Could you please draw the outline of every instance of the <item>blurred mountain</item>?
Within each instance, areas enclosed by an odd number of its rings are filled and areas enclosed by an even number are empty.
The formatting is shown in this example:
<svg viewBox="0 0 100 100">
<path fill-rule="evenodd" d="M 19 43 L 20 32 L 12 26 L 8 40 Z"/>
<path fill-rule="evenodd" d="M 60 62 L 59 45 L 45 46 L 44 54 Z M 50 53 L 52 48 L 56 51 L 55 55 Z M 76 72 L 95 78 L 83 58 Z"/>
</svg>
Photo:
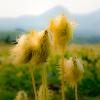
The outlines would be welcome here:
<svg viewBox="0 0 100 100">
<path fill-rule="evenodd" d="M 70 18 L 71 21 L 76 20 L 79 25 L 78 26 L 75 32 L 75 36 L 77 37 L 90 36 L 92 35 L 95 36 L 99 35 L 100 37 L 100 10 L 98 11 L 93 12 L 88 14 L 81 15 L 77 15 L 73 14 L 68 11 L 67 10 L 66 8 L 59 6 L 57 6 L 53 8 L 38 16 L 33 16 L 29 15 L 29 16 L 24 15 L 26 16 L 22 16 L 15 18 L 0 18 L 0 32 L 1 30 L 0 34 L 4 31 L 15 31 L 13 30 L 17 31 L 16 30 L 20 32 L 29 31 L 27 30 L 35 29 L 40 30 L 48 27 L 49 21 L 56 16 L 63 13 Z M 19 28 L 20 30 L 20 31 L 18 30 Z"/>
<path fill-rule="evenodd" d="M 96 35 L 94 34 L 100 35 L 100 10 L 93 12 L 89 14 L 83 15 L 74 15 L 77 20 L 79 24 L 79 26 L 77 28 L 76 33 L 77 33 L 81 34 L 79 33 L 84 34 L 92 34 Z"/>
<path fill-rule="evenodd" d="M 62 13 L 67 14 L 68 16 L 69 13 L 65 8 L 58 6 L 54 8 L 53 8 L 42 14 L 38 16 L 33 16 L 29 15 L 31 16 L 28 16 L 24 15 L 26 16 L 21 16 L 17 18 L 0 18 L 0 30 L 5 30 L 3 31 L 8 30 L 13 30 L 17 28 L 24 29 L 24 30 L 37 29 L 38 30 L 43 29 L 47 27 L 49 21 L 56 16 Z"/>
</svg>

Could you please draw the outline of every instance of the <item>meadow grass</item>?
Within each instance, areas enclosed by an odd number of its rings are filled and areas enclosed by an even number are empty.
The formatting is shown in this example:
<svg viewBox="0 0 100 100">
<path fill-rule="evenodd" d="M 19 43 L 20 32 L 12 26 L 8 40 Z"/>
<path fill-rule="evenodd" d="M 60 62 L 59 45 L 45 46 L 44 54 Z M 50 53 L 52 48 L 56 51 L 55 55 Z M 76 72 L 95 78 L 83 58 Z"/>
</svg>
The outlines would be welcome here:
<svg viewBox="0 0 100 100">
<path fill-rule="evenodd" d="M 82 59 L 82 62 L 84 65 L 85 70 L 84 77 L 78 86 L 78 94 L 80 95 L 79 100 L 98 100 L 100 99 L 99 95 L 100 97 L 100 44 L 91 45 L 87 44 L 88 45 L 82 45 L 82 46 L 78 44 L 71 44 L 67 49 L 67 50 L 64 55 L 65 58 L 69 58 L 70 57 L 74 54 L 78 56 Z M 28 95 L 29 98 L 31 99 L 33 96 L 33 91 L 31 87 L 32 87 L 30 73 L 26 70 L 28 70 L 27 66 L 23 64 L 24 65 L 13 65 L 9 59 L 9 51 L 13 45 L 1 43 L 0 46 L 0 71 L 1 69 L 0 76 L 0 100 L 13 100 L 15 97 L 18 91 L 23 90 L 25 90 Z M 54 98 L 60 98 L 60 81 L 58 77 L 58 72 L 55 66 L 58 66 L 59 62 L 60 55 L 57 55 L 49 59 L 48 64 L 49 68 L 48 69 L 48 84 L 52 91 L 53 90 L 54 92 Z M 65 93 L 70 100 L 74 100 L 74 94 L 72 89 L 66 85 L 65 88 Z M 35 73 L 36 85 L 38 89 L 40 84 L 41 84 L 40 77 L 41 71 L 40 73 L 38 69 L 36 69 L 34 75 Z"/>
</svg>

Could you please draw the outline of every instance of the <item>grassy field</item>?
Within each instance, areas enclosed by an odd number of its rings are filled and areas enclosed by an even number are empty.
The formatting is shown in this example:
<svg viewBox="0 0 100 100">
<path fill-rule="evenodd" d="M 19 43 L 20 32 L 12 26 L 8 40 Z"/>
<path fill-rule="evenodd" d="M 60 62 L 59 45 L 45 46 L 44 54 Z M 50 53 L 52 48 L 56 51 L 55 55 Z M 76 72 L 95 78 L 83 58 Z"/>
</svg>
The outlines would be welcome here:
<svg viewBox="0 0 100 100">
<path fill-rule="evenodd" d="M 86 45 L 70 44 L 66 50 L 65 57 L 68 58 L 73 55 L 77 55 L 80 59 L 84 66 L 85 71 L 84 76 L 82 80 L 78 85 L 78 90 L 79 100 L 100 100 L 100 44 L 91 45 L 89 44 Z M 27 93 L 29 98 L 31 99 L 33 95 L 33 91 L 32 87 L 30 74 L 28 70 L 28 66 L 26 65 L 14 65 L 13 66 L 12 61 L 10 58 L 10 50 L 13 46 L 14 45 L 1 43 L 0 46 L 0 100 L 14 100 L 15 97 L 18 91 L 23 90 Z M 59 54 L 56 54 L 56 55 L 49 59 L 48 62 L 48 84 L 51 90 L 55 91 L 53 92 L 55 100 L 61 100 L 56 98 L 60 98 L 60 80 L 59 82 L 57 67 L 59 63 L 58 63 L 60 56 L 59 58 Z M 74 100 L 74 91 L 72 88 L 71 89 L 67 83 L 66 85 L 65 92 L 68 99 L 69 100 Z M 36 81 L 37 89 L 41 83 L 40 77 L 40 73 L 37 67 L 34 72 Z"/>
</svg>

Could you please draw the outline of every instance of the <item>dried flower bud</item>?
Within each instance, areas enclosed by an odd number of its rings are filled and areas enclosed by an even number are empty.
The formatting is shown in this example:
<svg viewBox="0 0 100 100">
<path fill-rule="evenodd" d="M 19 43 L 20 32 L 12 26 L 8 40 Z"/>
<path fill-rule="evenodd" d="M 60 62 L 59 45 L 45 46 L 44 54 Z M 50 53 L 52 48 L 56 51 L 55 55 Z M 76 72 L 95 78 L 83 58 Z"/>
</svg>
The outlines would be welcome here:
<svg viewBox="0 0 100 100">
<path fill-rule="evenodd" d="M 68 59 L 70 60 L 65 60 L 65 70 L 64 77 L 65 75 L 65 80 L 69 82 L 69 83 L 72 87 L 75 86 L 76 83 L 82 78 L 83 74 L 84 71 L 83 66 L 80 62 L 77 57 L 73 57 L 73 58 Z"/>
<path fill-rule="evenodd" d="M 50 28 L 49 28 L 52 33 L 53 41 L 54 39 L 54 44 L 58 46 L 60 48 L 64 47 L 63 48 L 65 47 L 67 42 L 72 38 L 72 35 L 73 29 L 70 22 L 68 20 L 64 15 L 59 15 L 61 16 L 57 16 L 54 20 L 52 20 L 50 24 Z"/>
</svg>

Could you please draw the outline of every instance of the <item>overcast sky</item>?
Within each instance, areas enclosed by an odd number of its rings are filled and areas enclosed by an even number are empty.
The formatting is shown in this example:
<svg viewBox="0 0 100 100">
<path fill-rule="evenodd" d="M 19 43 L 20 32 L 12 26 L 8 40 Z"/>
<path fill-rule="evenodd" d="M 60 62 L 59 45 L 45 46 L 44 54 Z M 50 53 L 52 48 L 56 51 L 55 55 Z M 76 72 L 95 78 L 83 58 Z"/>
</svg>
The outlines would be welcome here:
<svg viewBox="0 0 100 100">
<path fill-rule="evenodd" d="M 60 5 L 66 7 L 71 13 L 82 14 L 89 13 L 96 10 L 100 10 L 100 0 L 0 0 L 0 17 L 14 17 L 24 15 L 38 15 L 44 12 L 49 9 L 58 5 Z"/>
</svg>

